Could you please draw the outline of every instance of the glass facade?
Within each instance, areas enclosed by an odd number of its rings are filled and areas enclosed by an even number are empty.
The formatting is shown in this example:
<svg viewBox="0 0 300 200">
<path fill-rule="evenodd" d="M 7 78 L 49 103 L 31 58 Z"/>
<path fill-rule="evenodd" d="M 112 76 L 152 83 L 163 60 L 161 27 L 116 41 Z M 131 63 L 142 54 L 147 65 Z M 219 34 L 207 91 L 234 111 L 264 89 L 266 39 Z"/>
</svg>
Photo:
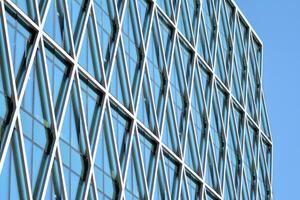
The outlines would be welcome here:
<svg viewBox="0 0 300 200">
<path fill-rule="evenodd" d="M 1 0 L 0 5 L 0 188 L 1 199 L 203 199 L 207 200 L 230 199 L 272 199 L 272 141 L 262 86 L 262 43 L 233 0 L 38 0 Z"/>
</svg>

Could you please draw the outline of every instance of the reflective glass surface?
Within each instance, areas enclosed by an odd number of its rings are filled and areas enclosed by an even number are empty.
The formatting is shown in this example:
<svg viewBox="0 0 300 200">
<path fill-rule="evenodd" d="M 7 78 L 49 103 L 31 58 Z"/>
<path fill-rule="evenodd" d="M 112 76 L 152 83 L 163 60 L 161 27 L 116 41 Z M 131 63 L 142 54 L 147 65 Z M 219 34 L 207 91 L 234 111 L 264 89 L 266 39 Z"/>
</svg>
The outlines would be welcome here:
<svg viewBox="0 0 300 200">
<path fill-rule="evenodd" d="M 233 0 L 40 0 L 8 0 L 0 2 L 0 181 L 1 199 L 203 199 L 207 200 L 234 199 L 272 199 L 272 139 L 262 87 L 262 43 Z"/>
</svg>

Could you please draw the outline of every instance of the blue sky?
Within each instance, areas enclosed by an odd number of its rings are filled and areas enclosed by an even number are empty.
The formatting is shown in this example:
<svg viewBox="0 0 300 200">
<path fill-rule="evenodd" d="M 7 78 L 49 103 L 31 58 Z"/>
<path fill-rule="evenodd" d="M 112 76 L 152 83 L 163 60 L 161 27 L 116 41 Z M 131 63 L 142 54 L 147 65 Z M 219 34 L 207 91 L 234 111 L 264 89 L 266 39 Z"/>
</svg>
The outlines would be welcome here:
<svg viewBox="0 0 300 200">
<path fill-rule="evenodd" d="M 237 4 L 262 40 L 264 44 L 264 59 L 263 82 L 266 101 L 272 133 L 274 154 L 273 163 L 273 187 L 274 199 L 298 199 L 300 174 L 300 133 L 299 129 L 300 121 L 300 51 L 300 13 L 299 9 L 300 5 L 300 0 L 291 0 L 287 1 L 277 0 L 236 0 Z"/>
</svg>

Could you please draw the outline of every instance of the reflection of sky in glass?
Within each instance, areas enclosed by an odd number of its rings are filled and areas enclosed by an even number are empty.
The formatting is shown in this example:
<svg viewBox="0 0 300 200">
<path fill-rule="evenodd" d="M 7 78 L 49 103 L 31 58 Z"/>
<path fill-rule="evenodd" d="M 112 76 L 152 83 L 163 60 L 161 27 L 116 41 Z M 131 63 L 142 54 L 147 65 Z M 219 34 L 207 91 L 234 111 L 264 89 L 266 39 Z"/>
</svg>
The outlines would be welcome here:
<svg viewBox="0 0 300 200">
<path fill-rule="evenodd" d="M 258 0 L 249 1 L 243 0 L 236 0 L 237 3 L 264 43 L 264 78 L 263 82 L 270 123 L 272 129 L 274 154 L 273 179 L 273 191 L 275 199 L 296 199 L 300 176 L 299 169 L 299 127 L 298 129 L 300 111 L 299 102 L 300 97 L 299 92 L 299 81 L 300 63 L 299 59 L 300 33 L 300 16 L 299 9 L 300 2 L 296 0 L 287 1 L 271 0 L 262 1 Z"/>
</svg>

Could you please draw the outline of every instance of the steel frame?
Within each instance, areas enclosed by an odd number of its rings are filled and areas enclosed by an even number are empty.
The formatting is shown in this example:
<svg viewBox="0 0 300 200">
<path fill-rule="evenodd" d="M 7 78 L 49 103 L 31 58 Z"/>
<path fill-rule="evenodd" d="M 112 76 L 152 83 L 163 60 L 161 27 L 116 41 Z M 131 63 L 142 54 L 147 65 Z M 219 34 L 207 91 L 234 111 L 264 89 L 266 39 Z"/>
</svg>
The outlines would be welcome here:
<svg viewBox="0 0 300 200">
<path fill-rule="evenodd" d="M 91 150 L 84 108 L 82 98 L 79 73 L 87 79 L 103 94 L 103 105 L 98 129 L 96 137 L 95 149 L 97 149 L 104 112 L 108 111 L 110 121 L 112 121 L 111 110 L 111 105 L 117 106 L 130 120 L 130 140 L 126 160 L 124 177 L 122 174 L 116 142 L 114 138 L 114 128 L 110 122 L 112 132 L 114 155 L 117 160 L 117 166 L 120 182 L 121 191 L 119 198 L 124 200 L 125 196 L 126 179 L 134 136 L 139 142 L 139 129 L 141 129 L 157 143 L 157 157 L 155 162 L 154 183 L 156 183 L 159 161 L 165 163 L 163 154 L 167 154 L 179 164 L 179 188 L 184 184 L 187 189 L 187 173 L 201 185 L 200 195 L 203 200 L 209 192 L 216 199 L 224 199 L 226 168 L 229 167 L 230 177 L 234 180 L 232 169 L 228 160 L 228 146 L 225 145 L 225 161 L 223 172 L 217 172 L 219 187 L 223 186 L 220 192 L 212 188 L 205 179 L 207 167 L 206 163 L 201 163 L 200 154 L 197 155 L 202 167 L 199 174 L 195 173 L 185 162 L 185 157 L 188 127 L 185 131 L 183 148 L 178 143 L 179 151 L 177 155 L 163 142 L 162 131 L 166 119 L 163 114 L 161 127 L 155 114 L 155 125 L 158 134 L 154 133 L 137 119 L 137 112 L 143 85 L 143 77 L 146 76 L 147 84 L 152 88 L 147 65 L 147 56 L 150 34 L 145 38 L 142 33 L 142 27 L 139 15 L 137 0 L 133 0 L 138 22 L 138 33 L 141 40 L 141 55 L 144 55 L 141 62 L 141 78 L 138 84 L 137 102 L 133 101 L 128 69 L 122 36 L 122 27 L 126 8 L 129 0 L 123 2 L 124 7 L 119 14 L 117 7 L 117 1 L 113 0 L 114 9 L 117 15 L 116 20 L 117 34 L 111 62 L 109 64 L 109 74 L 106 80 L 103 57 L 100 48 L 100 42 L 96 22 L 96 15 L 94 7 L 94 0 L 88 0 L 85 18 L 77 49 L 75 49 L 67 2 L 63 5 L 66 12 L 67 28 L 71 46 L 71 54 L 69 54 L 52 39 L 43 29 L 51 1 L 47 1 L 43 19 L 39 12 L 38 1 L 34 0 L 34 8 L 37 15 L 37 21 L 34 21 L 28 16 L 10 0 L 0 0 L 1 22 L 4 28 L 3 30 L 5 49 L 7 55 L 10 80 L 15 80 L 13 65 L 6 18 L 6 9 L 11 9 L 31 28 L 35 31 L 36 35 L 24 80 L 20 92 L 18 93 L 15 81 L 10 81 L 14 108 L 12 118 L 9 123 L 7 133 L 4 138 L 4 146 L 0 153 L 0 173 L 2 170 L 10 142 L 16 133 L 20 143 L 22 163 L 25 173 L 26 193 L 27 199 L 33 199 L 32 189 L 25 150 L 22 126 L 20 118 L 20 109 L 29 77 L 38 47 L 42 53 L 43 69 L 46 76 L 47 96 L 51 113 L 52 126 L 54 133 L 54 143 L 51 153 L 50 161 L 47 171 L 45 180 L 42 184 L 39 198 L 44 199 L 46 194 L 54 158 L 58 161 L 59 173 L 63 186 L 63 198 L 68 200 L 66 185 L 64 177 L 59 142 L 60 135 L 68 100 L 65 101 L 60 119 L 56 119 L 48 75 L 45 51 L 45 41 L 52 46 L 72 64 L 72 68 L 66 95 L 67 100 L 70 96 L 72 85 L 75 84 L 79 95 L 80 115 L 83 122 L 89 167 L 83 198 L 87 199 L 90 184 L 93 188 L 94 196 L 98 200 L 97 187 L 94 169 L 97 150 Z M 240 103 L 232 93 L 231 88 L 232 80 L 229 86 L 223 83 L 209 63 L 202 58 L 197 49 L 200 32 L 200 23 L 204 22 L 203 2 L 199 0 L 200 9 L 196 35 L 191 31 L 192 41 L 187 40 L 177 27 L 181 3 L 187 3 L 187 1 L 179 0 L 177 11 L 171 6 L 172 16 L 178 16 L 172 20 L 155 1 L 150 0 L 150 26 L 148 30 L 152 30 L 152 26 L 162 18 L 170 25 L 173 31 L 170 69 L 163 67 L 163 74 L 167 80 L 166 87 L 166 99 L 163 105 L 163 113 L 167 113 L 167 103 L 171 104 L 172 114 L 174 118 L 176 117 L 170 83 L 173 64 L 174 49 L 182 43 L 186 45 L 192 54 L 192 62 L 191 83 L 189 88 L 188 81 L 184 75 L 184 85 L 186 89 L 187 106 L 191 104 L 191 93 L 194 83 L 195 72 L 200 77 L 202 76 L 196 68 L 200 68 L 199 61 L 212 77 L 209 107 L 204 103 L 205 116 L 207 120 L 207 130 L 205 158 L 208 157 L 208 146 L 213 143 L 210 128 L 213 99 L 213 94 L 220 88 L 228 96 L 228 117 L 234 104 L 243 116 L 243 126 L 247 132 L 249 123 L 258 131 L 258 153 L 262 147 L 262 140 L 266 141 L 272 151 L 272 139 L 261 129 L 261 111 L 264 104 L 264 95 L 262 89 L 260 96 L 260 107 L 254 106 L 257 119 L 253 119 L 245 106 Z M 103 82 L 101 83 L 88 73 L 78 62 L 79 57 L 89 17 L 91 18 L 96 30 L 96 38 Z M 108 90 L 112 80 L 113 67 L 116 61 L 118 47 L 121 48 L 122 57 L 125 64 L 126 82 L 125 86 L 129 94 L 130 107 L 128 108 L 120 103 Z M 234 33 L 240 20 L 248 26 L 249 30 L 247 41 L 252 42 L 257 41 L 262 48 L 263 44 L 234 1 L 220 0 L 220 5 L 226 1 L 234 8 Z M 146 193 L 145 199 L 154 199 L 154 188 L 149 191 L 140 145 L 137 141 L 138 157 L 141 161 L 142 167 L 142 178 Z M 210 52 L 210 58 L 215 64 L 217 57 L 217 48 L 220 43 L 220 30 L 219 26 L 221 6 L 215 12 L 213 8 L 216 22 L 216 47 L 214 52 Z M 247 133 L 238 143 L 242 159 L 242 174 L 246 165 L 244 164 L 245 144 Z M 227 145 L 228 138 L 229 116 L 226 121 L 221 118 L 224 141 Z M 192 122 L 192 129 L 195 130 L 194 120 L 190 106 L 187 107 L 187 123 Z M 265 184 L 270 186 L 270 194 L 268 198 L 272 200 L 272 168 Z M 250 71 L 247 66 L 246 73 L 247 78 L 245 92 L 254 87 L 250 83 Z M 171 199 L 171 193 L 166 172 L 163 164 L 163 174 L 167 185 L 166 189 L 169 199 Z M 246 63 L 248 63 L 250 51 L 254 51 L 249 43 L 248 47 L 243 46 L 243 50 L 246 55 Z M 159 39 L 159 45 L 164 55 L 165 55 L 161 33 L 160 26 L 156 25 L 158 29 Z M 234 195 L 236 199 L 242 199 L 242 187 L 234 189 Z M 222 110 L 220 98 L 216 92 L 217 105 L 220 115 Z M 260 159 L 259 154 L 254 166 L 257 178 Z M 216 152 L 212 144 L 213 162 L 217 167 Z M 155 102 L 152 92 L 150 91 L 151 106 L 155 109 Z M 261 199 L 257 183 L 256 185 L 255 199 Z M 227 80 L 232 78 L 234 69 L 226 73 Z M 193 130 L 197 152 L 199 150 L 197 136 Z M 260 66 L 260 75 L 259 85 L 262 85 L 262 66 Z M 206 27 L 204 24 L 206 44 L 209 44 Z M 235 34 L 230 31 L 232 45 L 235 41 Z M 179 50 L 181 68 L 183 72 L 183 58 Z M 245 103 L 249 97 L 255 102 L 253 95 L 249 96 L 246 92 Z M 257 66 L 262 62 L 262 55 L 259 61 L 255 59 Z M 235 56 L 231 56 L 231 66 L 235 61 Z M 163 55 L 164 66 L 168 66 L 166 59 Z M 175 131 L 178 132 L 178 125 L 175 119 Z M 192 27 L 190 17 L 188 17 L 188 24 Z M 201 90 L 202 96 L 205 96 L 203 86 Z M 176 134 L 177 141 L 181 141 L 177 133 Z M 223 51 L 221 59 L 225 60 Z M 255 152 L 251 146 L 252 156 Z M 188 199 L 190 197 L 189 190 L 187 190 Z M 263 164 L 267 165 L 265 157 Z M 187 15 L 191 16 L 189 9 Z M 228 25 L 230 20 L 226 17 Z M 237 132 L 237 124 L 234 124 Z M 179 189 L 179 197 L 182 190 Z M 214 7 L 214 2 L 210 1 Z M 268 121 L 267 127 L 270 129 Z M 250 199 L 250 193 L 247 198 Z M 17 131 L 13 132 L 16 127 Z"/>
</svg>

